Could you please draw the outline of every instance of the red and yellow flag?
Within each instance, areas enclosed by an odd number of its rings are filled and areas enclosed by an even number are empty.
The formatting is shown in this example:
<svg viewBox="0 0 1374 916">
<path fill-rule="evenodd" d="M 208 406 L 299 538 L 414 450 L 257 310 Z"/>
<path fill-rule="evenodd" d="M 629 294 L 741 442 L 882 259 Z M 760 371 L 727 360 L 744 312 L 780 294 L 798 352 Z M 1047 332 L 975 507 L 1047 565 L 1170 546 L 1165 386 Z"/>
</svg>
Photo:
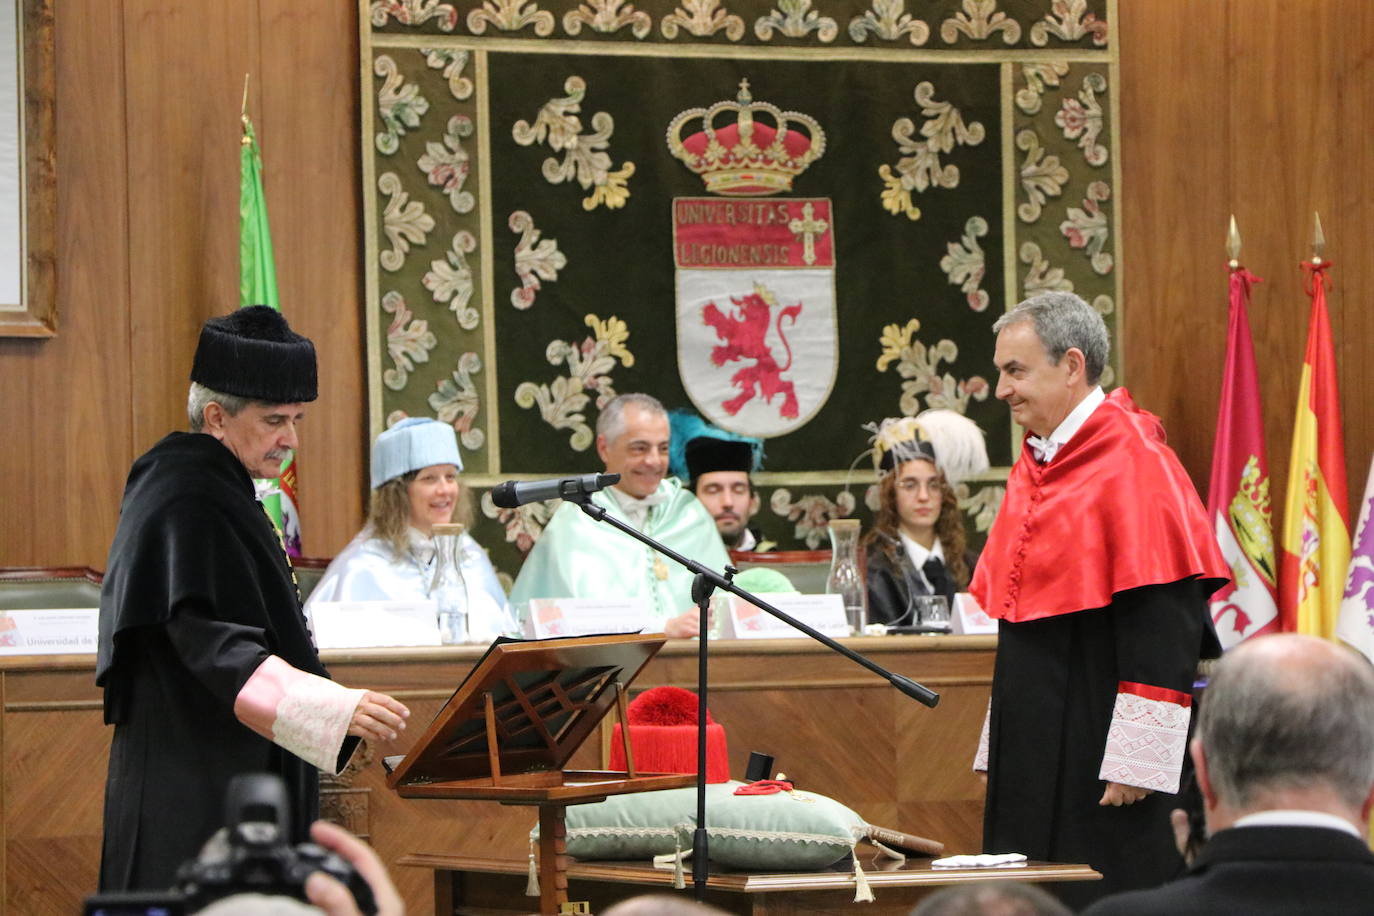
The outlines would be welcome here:
<svg viewBox="0 0 1374 916">
<path fill-rule="evenodd" d="M 1277 599 L 1277 569 L 1271 516 L 1270 485 L 1257 372 L 1247 311 L 1252 283 L 1262 282 L 1233 260 L 1229 280 L 1229 322 L 1226 362 L 1222 383 L 1207 508 L 1216 537 L 1232 573 L 1232 581 L 1213 594 L 1210 607 L 1216 631 L 1223 647 L 1228 649 L 1251 635 L 1276 631 L 1279 626 Z"/>
<path fill-rule="evenodd" d="M 1334 352 L 1326 301 L 1327 272 L 1332 263 L 1315 258 L 1301 265 L 1307 274 L 1306 287 L 1312 301 L 1308 337 L 1297 403 L 1282 540 L 1280 607 L 1283 629 L 1332 639 L 1340 611 L 1351 548 L 1343 438 Z"/>
</svg>

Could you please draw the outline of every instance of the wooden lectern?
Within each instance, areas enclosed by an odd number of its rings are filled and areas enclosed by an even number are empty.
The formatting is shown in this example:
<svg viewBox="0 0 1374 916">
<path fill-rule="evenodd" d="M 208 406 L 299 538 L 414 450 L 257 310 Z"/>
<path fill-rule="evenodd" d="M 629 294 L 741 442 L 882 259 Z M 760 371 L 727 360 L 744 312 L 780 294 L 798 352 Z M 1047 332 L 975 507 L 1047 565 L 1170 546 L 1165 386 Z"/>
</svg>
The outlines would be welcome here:
<svg viewBox="0 0 1374 916">
<path fill-rule="evenodd" d="M 388 777 L 388 785 L 403 797 L 483 800 L 539 806 L 541 915 L 575 911 L 568 908 L 565 806 L 598 802 L 612 795 L 689 786 L 696 782 L 693 774 L 640 774 L 635 771 L 625 716 L 627 686 L 665 642 L 664 635 L 628 634 L 528 641 L 498 639 L 445 704 L 408 755 L 397 764 Z M 614 703 L 617 707 L 628 768 L 625 772 L 562 770 L 565 764 Z"/>
</svg>

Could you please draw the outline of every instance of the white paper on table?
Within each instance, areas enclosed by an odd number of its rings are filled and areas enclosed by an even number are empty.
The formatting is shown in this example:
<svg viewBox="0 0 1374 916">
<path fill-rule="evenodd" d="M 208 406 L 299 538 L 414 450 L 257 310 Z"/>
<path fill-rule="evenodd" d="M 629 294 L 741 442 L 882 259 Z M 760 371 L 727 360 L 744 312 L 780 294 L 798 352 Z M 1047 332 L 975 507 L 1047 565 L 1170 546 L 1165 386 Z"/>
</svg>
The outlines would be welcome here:
<svg viewBox="0 0 1374 916">
<path fill-rule="evenodd" d="M 788 615 L 830 637 L 839 638 L 851 635 L 841 596 L 837 594 L 813 595 L 768 593 L 760 598 Z M 770 638 L 802 638 L 805 634 L 736 595 L 728 595 L 728 610 L 725 614 L 721 635 L 725 638 L 765 639 Z"/>
<path fill-rule="evenodd" d="M 976 854 L 958 855 L 936 859 L 930 863 L 933 868 L 978 868 L 1001 867 L 1023 867 L 1028 859 L 1024 854 L 1016 853 L 1007 853 L 1005 854 Z"/>
<path fill-rule="evenodd" d="M 0 655 L 62 654 L 93 653 L 97 651 L 99 608 L 73 608 L 69 609 L 41 609 L 0 611 Z"/>
<path fill-rule="evenodd" d="M 437 606 L 433 600 L 409 601 L 315 601 L 311 606 L 311 623 L 318 649 L 386 647 L 438 646 L 442 644 L 437 621 Z"/>
<path fill-rule="evenodd" d="M 616 633 L 655 631 L 651 618 L 647 601 L 639 598 L 606 599 L 580 598 L 539 598 L 530 600 L 523 624 L 526 635 L 534 639 Z"/>
<path fill-rule="evenodd" d="M 975 635 L 986 634 L 995 636 L 998 632 L 998 621 L 990 617 L 979 605 L 975 598 L 969 593 L 956 593 L 955 611 L 952 615 L 952 630 L 954 634 Z"/>
</svg>

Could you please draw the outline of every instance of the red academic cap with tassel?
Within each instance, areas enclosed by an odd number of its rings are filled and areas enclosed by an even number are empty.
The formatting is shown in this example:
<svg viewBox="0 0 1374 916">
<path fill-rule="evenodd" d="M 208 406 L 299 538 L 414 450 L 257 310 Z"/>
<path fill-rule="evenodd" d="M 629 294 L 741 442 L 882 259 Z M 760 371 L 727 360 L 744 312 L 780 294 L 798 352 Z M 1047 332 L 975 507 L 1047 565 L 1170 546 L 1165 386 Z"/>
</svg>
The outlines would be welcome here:
<svg viewBox="0 0 1374 916">
<path fill-rule="evenodd" d="M 697 749 L 696 745 L 698 697 L 694 692 L 678 687 L 663 686 L 647 689 L 628 704 L 627 715 L 630 727 L 630 739 L 637 771 L 696 774 Z M 707 783 L 722 783 L 730 780 L 726 737 L 723 727 L 712 719 L 708 710 L 706 731 L 707 745 L 706 761 Z M 616 723 L 611 742 L 610 769 L 625 770 L 626 764 L 621 737 L 621 725 Z"/>
</svg>

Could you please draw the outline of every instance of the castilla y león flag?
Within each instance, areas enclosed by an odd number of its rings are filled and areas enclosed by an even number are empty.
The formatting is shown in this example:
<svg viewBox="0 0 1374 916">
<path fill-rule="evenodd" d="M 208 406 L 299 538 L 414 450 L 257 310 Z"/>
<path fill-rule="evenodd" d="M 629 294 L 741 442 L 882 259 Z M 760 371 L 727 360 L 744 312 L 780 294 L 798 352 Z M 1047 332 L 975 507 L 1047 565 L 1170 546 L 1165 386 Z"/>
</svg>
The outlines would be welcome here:
<svg viewBox="0 0 1374 916">
<path fill-rule="evenodd" d="M 1261 281 L 1239 265 L 1232 267 L 1229 280 L 1229 321 L 1227 351 L 1218 416 L 1207 508 L 1217 538 L 1232 573 L 1232 581 L 1213 595 L 1210 607 L 1217 634 L 1224 648 L 1230 648 L 1251 635 L 1278 630 L 1278 615 L 1276 589 L 1277 574 L 1270 507 L 1270 480 L 1264 440 L 1261 405 L 1247 307 L 1252 283 Z"/>
<path fill-rule="evenodd" d="M 1342 599 L 1350 555 L 1348 504 L 1342 426 L 1333 347 L 1325 294 L 1326 272 L 1331 262 L 1304 263 L 1312 304 L 1307 343 L 1297 403 L 1282 540 L 1280 607 L 1284 630 L 1332 638 Z"/>
</svg>

